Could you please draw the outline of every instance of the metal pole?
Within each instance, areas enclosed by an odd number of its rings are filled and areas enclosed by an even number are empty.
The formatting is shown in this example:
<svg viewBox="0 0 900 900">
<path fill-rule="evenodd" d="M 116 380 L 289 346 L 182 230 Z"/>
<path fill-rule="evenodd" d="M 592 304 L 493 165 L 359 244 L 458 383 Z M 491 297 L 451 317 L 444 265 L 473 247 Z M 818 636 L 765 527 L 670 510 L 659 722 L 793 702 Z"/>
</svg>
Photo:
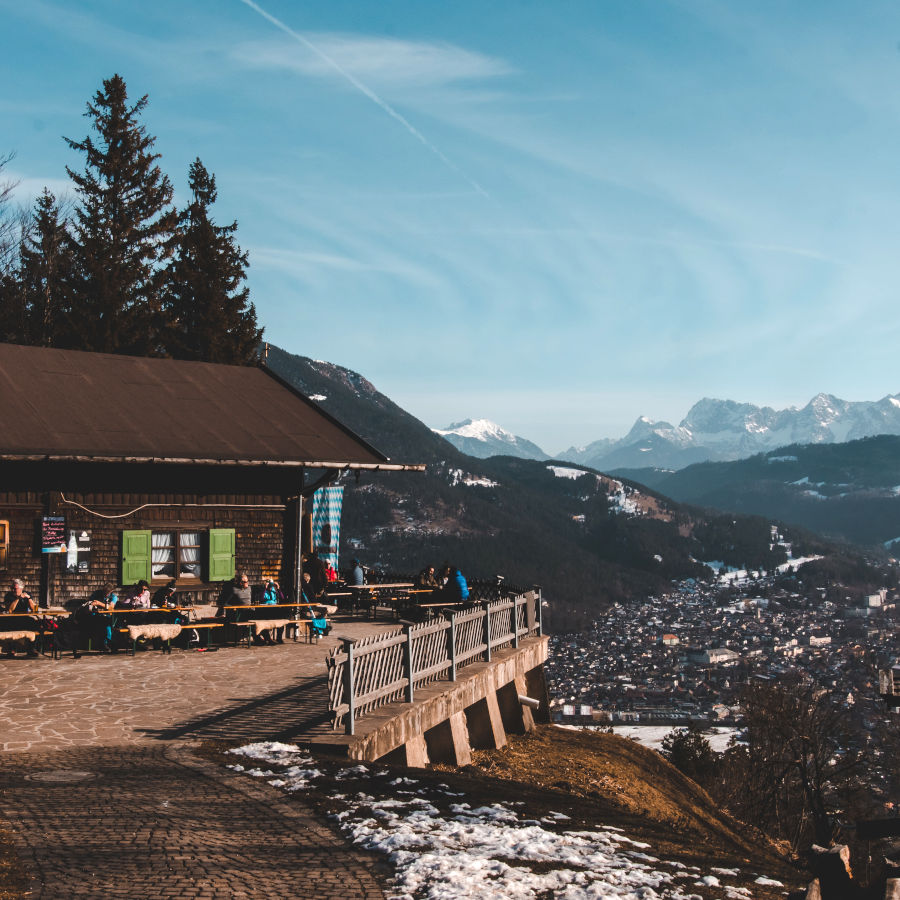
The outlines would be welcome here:
<svg viewBox="0 0 900 900">
<path fill-rule="evenodd" d="M 347 659 L 344 674 L 344 692 L 347 699 L 348 709 L 345 727 L 345 733 L 352 736 L 355 732 L 355 718 L 353 648 L 354 639 L 343 638 L 344 650 L 347 655 Z"/>
<path fill-rule="evenodd" d="M 487 601 L 482 603 L 484 619 L 484 639 L 486 647 L 485 652 L 485 662 L 491 662 L 491 648 L 489 604 Z"/>
<path fill-rule="evenodd" d="M 303 505 L 302 484 L 304 477 L 301 471 L 300 488 L 298 491 L 296 513 L 295 532 L 295 541 L 294 568 L 292 582 L 294 602 L 301 602 L 302 578 L 302 529 Z"/>
<path fill-rule="evenodd" d="M 413 703 L 414 695 L 413 677 L 414 679 L 413 665 L 412 642 L 412 629 L 411 625 L 403 625 L 406 640 L 404 646 L 404 666 L 407 679 L 407 703 Z"/>
</svg>

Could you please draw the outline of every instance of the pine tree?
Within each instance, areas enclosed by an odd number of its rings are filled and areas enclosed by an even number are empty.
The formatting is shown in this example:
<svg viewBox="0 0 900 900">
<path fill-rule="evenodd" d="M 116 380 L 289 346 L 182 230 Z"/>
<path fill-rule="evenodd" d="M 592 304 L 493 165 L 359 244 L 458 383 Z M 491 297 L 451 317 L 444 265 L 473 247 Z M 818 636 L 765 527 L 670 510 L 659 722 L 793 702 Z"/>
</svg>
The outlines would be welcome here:
<svg viewBox="0 0 900 900">
<path fill-rule="evenodd" d="M 85 115 L 91 119 L 96 138 L 89 135 L 81 142 L 65 138 L 70 147 L 86 155 L 83 173 L 66 168 L 75 185 L 79 201 L 73 230 L 75 266 L 74 293 L 79 298 L 70 318 L 76 344 L 82 349 L 141 355 L 159 354 L 161 262 L 176 222 L 176 215 L 171 206 L 172 184 L 156 163 L 160 156 L 152 151 L 155 141 L 140 123 L 140 116 L 149 101 L 146 95 L 129 107 L 125 81 L 118 75 L 111 77 L 88 105 Z"/>
<path fill-rule="evenodd" d="M 60 207 L 52 193 L 45 189 L 36 203 L 32 221 L 22 247 L 19 271 L 19 280 L 25 303 L 25 338 L 29 344 L 44 346 L 71 346 L 76 343 L 69 330 L 70 309 L 67 302 L 72 275 L 72 247 L 66 224 L 61 215 Z"/>
<path fill-rule="evenodd" d="M 18 277 L 18 268 L 21 245 L 23 223 L 12 204 L 15 183 L 9 180 L 0 180 L 0 341 L 12 343 L 25 343 L 25 307 L 23 294 Z M 4 178 L 4 170 L 15 156 L 10 153 L 0 157 L 0 178 Z"/>
<path fill-rule="evenodd" d="M 249 259 L 234 240 L 237 222 L 218 227 L 210 217 L 210 208 L 217 198 L 215 178 L 197 158 L 191 165 L 189 172 L 190 204 L 179 214 L 174 256 L 168 270 L 168 288 L 165 306 L 166 325 L 165 344 L 167 352 L 175 358 L 234 364 L 254 363 L 262 332 L 257 326 L 255 306 L 249 302 L 249 290 L 244 284 Z"/>
</svg>

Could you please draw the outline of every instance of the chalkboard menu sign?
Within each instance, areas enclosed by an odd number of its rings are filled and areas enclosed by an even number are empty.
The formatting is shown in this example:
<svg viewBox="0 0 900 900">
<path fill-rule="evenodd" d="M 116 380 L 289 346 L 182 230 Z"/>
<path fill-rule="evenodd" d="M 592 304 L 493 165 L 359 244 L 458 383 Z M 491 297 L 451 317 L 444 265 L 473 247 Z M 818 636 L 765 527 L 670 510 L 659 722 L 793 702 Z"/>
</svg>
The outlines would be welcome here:
<svg viewBox="0 0 900 900">
<path fill-rule="evenodd" d="M 65 526 L 65 518 L 58 516 L 43 516 L 41 522 L 41 553 L 65 553 L 67 549 L 67 536 Z"/>
</svg>

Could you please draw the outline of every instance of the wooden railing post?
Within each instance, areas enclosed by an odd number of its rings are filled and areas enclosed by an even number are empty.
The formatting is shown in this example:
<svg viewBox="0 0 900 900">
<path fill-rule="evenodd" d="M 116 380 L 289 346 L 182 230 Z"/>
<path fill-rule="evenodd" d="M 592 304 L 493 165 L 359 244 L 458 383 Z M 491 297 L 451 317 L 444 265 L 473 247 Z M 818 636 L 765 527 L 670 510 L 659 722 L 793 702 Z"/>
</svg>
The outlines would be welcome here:
<svg viewBox="0 0 900 900">
<path fill-rule="evenodd" d="M 513 648 L 518 648 L 519 644 L 518 621 L 518 611 L 520 604 L 520 597 L 517 595 L 512 596 L 511 619 L 512 643 Z"/>
<path fill-rule="evenodd" d="M 449 625 L 447 629 L 447 655 L 450 662 L 449 680 L 454 683 L 457 679 L 457 658 L 456 635 L 456 613 L 452 612 L 447 614 Z"/>
<path fill-rule="evenodd" d="M 355 732 L 355 717 L 353 655 L 353 646 L 356 639 L 342 638 L 343 643 L 347 658 L 344 673 L 344 693 L 347 699 L 348 709 L 345 726 L 345 733 L 352 736 Z"/>
<path fill-rule="evenodd" d="M 404 623 L 403 628 L 406 639 L 404 645 L 404 666 L 407 683 L 406 698 L 408 703 L 413 703 L 414 693 L 413 678 L 414 680 L 413 664 L 412 641 L 412 626 Z"/>
<path fill-rule="evenodd" d="M 536 611 L 537 631 L 538 636 L 543 636 L 542 607 L 542 590 L 540 585 L 534 585 L 534 591 L 536 595 L 536 601 L 537 607 Z"/>
<path fill-rule="evenodd" d="M 489 602 L 483 602 L 482 604 L 484 617 L 484 626 L 485 656 L 485 662 L 491 662 L 491 646 L 490 623 L 490 619 Z"/>
</svg>

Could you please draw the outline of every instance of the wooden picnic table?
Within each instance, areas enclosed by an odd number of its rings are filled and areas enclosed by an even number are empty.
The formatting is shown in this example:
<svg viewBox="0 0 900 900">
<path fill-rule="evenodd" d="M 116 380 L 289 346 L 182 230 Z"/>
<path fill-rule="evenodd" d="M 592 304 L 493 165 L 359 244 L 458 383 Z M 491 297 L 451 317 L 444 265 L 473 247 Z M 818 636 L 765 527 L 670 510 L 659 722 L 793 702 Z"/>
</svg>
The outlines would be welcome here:
<svg viewBox="0 0 900 900">
<path fill-rule="evenodd" d="M 414 584 L 410 582 L 408 583 L 389 583 L 375 584 L 349 585 L 345 586 L 353 590 L 369 590 L 392 589 L 404 589 L 413 588 Z"/>
<path fill-rule="evenodd" d="M 246 638 L 248 647 L 252 646 L 251 640 L 254 630 L 258 635 L 260 628 L 256 622 L 266 622 L 266 619 L 243 619 L 240 611 L 291 609 L 295 614 L 286 618 L 272 618 L 267 621 L 283 623 L 274 627 L 295 628 L 294 638 L 296 642 L 300 623 L 308 620 L 300 620 L 295 618 L 297 612 L 301 609 L 310 609 L 325 605 L 320 603 L 286 603 L 282 604 L 263 604 L 231 605 L 222 607 L 222 611 L 231 611 L 228 623 L 234 629 L 235 637 L 235 645 L 243 638 L 237 630 L 241 628 L 247 628 Z"/>
</svg>

